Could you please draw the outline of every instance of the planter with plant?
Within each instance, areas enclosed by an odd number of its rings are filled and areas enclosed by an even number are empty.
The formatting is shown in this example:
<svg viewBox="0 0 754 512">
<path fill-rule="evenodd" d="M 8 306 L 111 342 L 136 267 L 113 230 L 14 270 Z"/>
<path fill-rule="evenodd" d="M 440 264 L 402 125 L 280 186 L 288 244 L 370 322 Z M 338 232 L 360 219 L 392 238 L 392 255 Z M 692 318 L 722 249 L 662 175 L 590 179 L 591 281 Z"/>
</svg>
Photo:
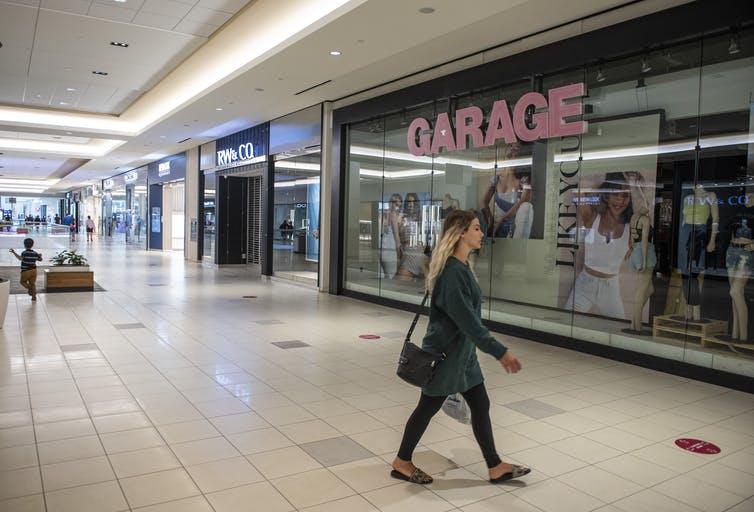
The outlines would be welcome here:
<svg viewBox="0 0 754 512">
<path fill-rule="evenodd" d="M 55 267 L 78 267 L 76 271 L 84 271 L 88 266 L 88 262 L 85 257 L 74 250 L 63 250 L 52 258 L 51 261 Z"/>
</svg>

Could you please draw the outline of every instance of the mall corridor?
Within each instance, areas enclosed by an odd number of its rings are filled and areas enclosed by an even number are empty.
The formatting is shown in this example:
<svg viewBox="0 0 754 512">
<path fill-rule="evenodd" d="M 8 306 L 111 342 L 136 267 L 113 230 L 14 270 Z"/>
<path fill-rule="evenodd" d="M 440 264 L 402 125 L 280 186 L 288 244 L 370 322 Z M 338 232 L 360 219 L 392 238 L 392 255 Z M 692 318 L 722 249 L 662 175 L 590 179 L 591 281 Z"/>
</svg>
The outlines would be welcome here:
<svg viewBox="0 0 754 512">
<path fill-rule="evenodd" d="M 94 242 L 78 244 L 91 261 L 101 292 L 42 294 L 35 305 L 26 294 L 12 295 L 0 342 L 0 511 L 280 511 L 299 510 L 328 512 L 405 511 L 709 511 L 749 512 L 754 509 L 754 395 L 528 341 L 501 336 L 524 363 L 522 372 L 508 376 L 492 358 L 480 356 L 493 403 L 491 412 L 498 449 L 504 459 L 533 467 L 529 477 L 499 486 L 486 482 L 486 468 L 470 429 L 439 412 L 416 453 L 415 462 L 436 477 L 434 484 L 423 487 L 390 479 L 390 464 L 419 393 L 395 377 L 396 358 L 411 314 L 282 282 L 263 280 L 244 269 L 219 269 L 186 262 L 178 255 Z M 690 453 L 673 444 L 679 438 L 703 439 L 718 445 L 720 454 Z M 376 334 L 380 339 L 360 339 L 361 334 Z"/>
</svg>

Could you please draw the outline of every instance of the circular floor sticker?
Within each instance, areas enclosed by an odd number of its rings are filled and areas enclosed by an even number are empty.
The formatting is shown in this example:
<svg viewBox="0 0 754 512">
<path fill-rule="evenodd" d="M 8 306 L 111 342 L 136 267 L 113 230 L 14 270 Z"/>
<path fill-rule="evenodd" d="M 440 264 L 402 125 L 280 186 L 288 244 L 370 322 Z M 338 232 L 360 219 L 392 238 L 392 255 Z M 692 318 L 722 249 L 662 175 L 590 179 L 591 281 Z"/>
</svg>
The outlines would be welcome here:
<svg viewBox="0 0 754 512">
<path fill-rule="evenodd" d="M 702 440 L 687 438 L 682 438 L 675 441 L 676 446 L 691 452 L 703 454 L 717 454 L 721 451 L 719 447 L 714 444 Z"/>
<path fill-rule="evenodd" d="M 363 335 L 359 335 L 359 338 L 367 340 L 374 340 L 382 338 L 378 335 L 372 334 L 361 334 Z"/>
</svg>

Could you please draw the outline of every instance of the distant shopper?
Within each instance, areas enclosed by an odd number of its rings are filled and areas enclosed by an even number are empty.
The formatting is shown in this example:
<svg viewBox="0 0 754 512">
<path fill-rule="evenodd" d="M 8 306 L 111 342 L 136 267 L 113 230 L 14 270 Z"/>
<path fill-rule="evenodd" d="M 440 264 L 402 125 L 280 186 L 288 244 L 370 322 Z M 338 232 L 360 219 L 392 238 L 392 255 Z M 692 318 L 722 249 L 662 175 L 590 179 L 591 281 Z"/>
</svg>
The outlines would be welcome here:
<svg viewBox="0 0 754 512">
<path fill-rule="evenodd" d="M 86 230 L 87 242 L 93 242 L 93 235 L 95 227 L 95 223 L 94 222 L 89 215 L 88 217 L 87 215 L 86 226 Z"/>
<path fill-rule="evenodd" d="M 475 212 L 455 209 L 444 221 L 442 237 L 434 250 L 426 280 L 427 291 L 431 294 L 429 322 L 422 346 L 426 350 L 447 355 L 446 359 L 439 363 L 432 379 L 422 390 L 418 405 L 407 421 L 399 451 L 392 464 L 391 477 L 419 484 L 430 484 L 434 479 L 413 464 L 412 455 L 433 416 L 438 412 L 449 395 L 461 392 L 470 409 L 473 432 L 485 459 L 491 483 L 497 483 L 521 477 L 529 473 L 531 469 L 502 462 L 495 448 L 489 409 L 490 404 L 476 352 L 477 348 L 497 359 L 507 373 L 517 373 L 521 368 L 521 363 L 511 352 L 491 335 L 481 321 L 481 289 L 468 263 L 470 253 L 481 248 L 484 235 Z"/>
<path fill-rule="evenodd" d="M 36 281 L 37 277 L 37 268 L 36 263 L 42 260 L 42 255 L 33 250 L 34 240 L 31 238 L 26 238 L 24 241 L 25 250 L 19 255 L 12 247 L 10 251 L 21 263 L 21 272 L 20 285 L 27 289 L 32 301 L 37 301 Z"/>
<path fill-rule="evenodd" d="M 279 228 L 281 232 L 282 239 L 292 239 L 293 232 L 294 226 L 290 218 L 290 216 L 286 216 L 286 217 L 280 225 Z"/>
<path fill-rule="evenodd" d="M 75 243 L 76 239 L 77 227 L 76 223 L 74 219 L 71 219 L 71 221 L 69 225 L 70 237 L 70 241 Z"/>
<path fill-rule="evenodd" d="M 59 225 L 61 223 L 61 219 L 59 215 L 60 214 L 56 214 L 54 218 L 54 223 Z"/>
</svg>

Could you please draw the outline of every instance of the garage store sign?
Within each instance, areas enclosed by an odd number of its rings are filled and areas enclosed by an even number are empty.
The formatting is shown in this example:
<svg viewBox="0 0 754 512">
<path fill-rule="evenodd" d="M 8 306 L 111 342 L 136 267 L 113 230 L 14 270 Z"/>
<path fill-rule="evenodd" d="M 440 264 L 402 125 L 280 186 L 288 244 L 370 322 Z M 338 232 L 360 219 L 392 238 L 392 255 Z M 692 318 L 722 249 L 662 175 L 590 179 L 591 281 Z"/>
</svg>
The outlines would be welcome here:
<svg viewBox="0 0 754 512">
<path fill-rule="evenodd" d="M 237 148 L 229 148 L 217 151 L 217 166 L 227 165 L 242 161 L 249 160 L 254 158 L 254 145 L 250 142 L 240 144 Z"/>
<path fill-rule="evenodd" d="M 410 124 L 407 135 L 407 146 L 412 155 L 422 156 L 467 149 L 467 138 L 471 138 L 471 149 L 492 146 L 501 139 L 510 144 L 520 141 L 529 142 L 551 138 L 583 134 L 587 131 L 588 123 L 582 120 L 566 122 L 566 118 L 583 115 L 582 99 L 585 95 L 585 83 L 577 83 L 550 89 L 547 96 L 537 92 L 528 92 L 518 100 L 513 108 L 512 115 L 506 100 L 495 101 L 489 113 L 489 121 L 484 125 L 484 111 L 479 107 L 474 105 L 457 109 L 453 121 L 448 112 L 440 113 L 432 124 L 426 118 L 420 117 L 414 119 Z"/>
</svg>

